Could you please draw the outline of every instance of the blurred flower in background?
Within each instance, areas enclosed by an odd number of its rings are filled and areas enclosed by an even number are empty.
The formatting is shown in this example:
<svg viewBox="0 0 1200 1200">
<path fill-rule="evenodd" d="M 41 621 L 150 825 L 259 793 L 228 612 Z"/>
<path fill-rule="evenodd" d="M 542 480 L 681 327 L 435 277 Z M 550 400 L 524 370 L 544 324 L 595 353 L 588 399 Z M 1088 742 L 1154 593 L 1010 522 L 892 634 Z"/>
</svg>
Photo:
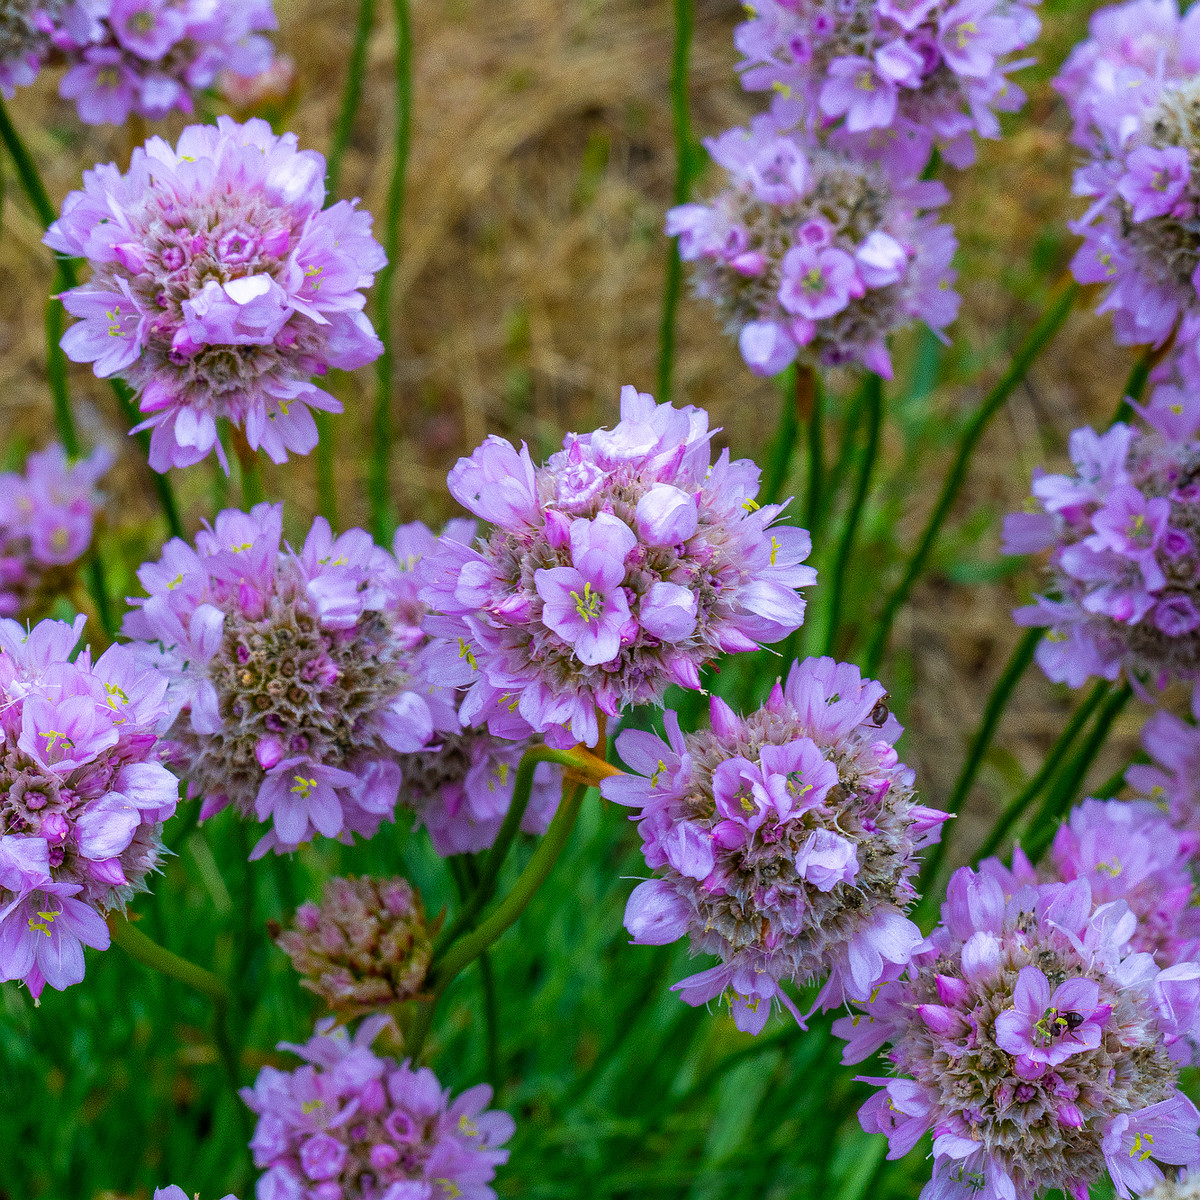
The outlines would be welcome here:
<svg viewBox="0 0 1200 1200">
<path fill-rule="evenodd" d="M 24 474 L 8 473 L 0 475 L 0 617 L 35 617 L 47 611 L 57 596 L 68 591 L 80 560 L 89 549 L 104 500 L 96 485 L 111 466 L 114 458 L 107 449 L 97 448 L 88 458 L 71 462 L 62 446 L 57 443 L 28 456 Z"/>
</svg>

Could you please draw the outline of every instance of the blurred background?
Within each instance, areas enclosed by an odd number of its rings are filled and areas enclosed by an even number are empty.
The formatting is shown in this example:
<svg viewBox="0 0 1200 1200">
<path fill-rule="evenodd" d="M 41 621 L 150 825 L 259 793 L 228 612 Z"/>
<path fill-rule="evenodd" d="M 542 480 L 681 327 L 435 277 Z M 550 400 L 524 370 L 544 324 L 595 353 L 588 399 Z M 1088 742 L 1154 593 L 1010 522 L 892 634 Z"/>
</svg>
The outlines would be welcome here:
<svg viewBox="0 0 1200 1200">
<path fill-rule="evenodd" d="M 536 459 L 556 448 L 565 431 L 614 424 L 621 384 L 654 391 L 675 157 L 669 91 L 673 8 L 663 0 L 414 0 L 413 139 L 395 301 L 393 500 L 397 518 L 437 524 L 454 513 L 445 470 L 490 432 L 528 441 Z M 776 1023 L 755 1043 L 723 1017 L 687 1009 L 664 988 L 683 973 L 685 954 L 626 947 L 619 916 L 641 862 L 622 814 L 590 803 L 558 874 L 496 951 L 500 1041 L 490 1054 L 476 968 L 456 984 L 435 1034 L 434 1066 L 456 1090 L 490 1076 L 519 1123 L 512 1161 L 496 1186 L 504 1197 L 915 1197 L 929 1169 L 921 1157 L 882 1168 L 882 1139 L 863 1136 L 853 1115 L 859 1095 L 820 1022 L 808 1036 Z M 15 984 L 0 988 L 0 1200 L 145 1195 L 172 1181 L 208 1199 L 252 1190 L 245 1120 L 219 1075 L 206 1002 L 132 964 L 116 950 L 89 957 L 87 981 L 62 995 L 47 991 L 39 1010 Z M 1088 5 L 1050 0 L 1036 66 L 1017 75 L 1031 97 L 969 171 L 948 171 L 963 309 L 947 348 L 916 330 L 898 347 L 881 457 L 849 580 L 841 652 L 858 649 L 935 499 L 958 434 L 1062 279 L 1074 247 L 1068 121 L 1047 81 L 1086 28 Z M 1009 614 L 1035 583 L 1027 565 L 999 556 L 999 515 L 1022 504 L 1034 465 L 1061 463 L 1070 429 L 1110 418 L 1131 365 L 1086 292 L 1066 326 L 989 428 L 932 564 L 899 619 L 883 677 L 907 734 L 900 747 L 929 804 L 944 803 L 987 695 L 1018 637 Z M 148 933 L 238 980 L 244 1084 L 283 1038 L 304 1040 L 316 1011 L 262 931 L 336 871 L 406 873 L 425 888 L 430 910 L 449 900 L 448 881 L 422 835 L 389 826 L 368 846 L 309 846 L 292 859 L 245 863 L 252 833 L 223 815 L 197 832 L 191 810 L 167 826 L 174 857 L 153 898 L 138 898 Z M 52 436 L 42 324 L 53 262 L 6 160 L 0 286 L 0 426 L 10 463 Z M 685 292 L 679 310 L 673 401 L 707 407 L 735 455 L 765 459 L 781 412 L 777 384 L 751 376 L 709 307 Z M 71 384 L 83 440 L 119 450 L 102 544 L 114 593 L 134 593 L 133 570 L 165 537 L 148 476 L 105 384 L 72 367 Z M 279 49 L 297 64 L 295 91 L 273 115 L 309 149 L 329 145 L 354 30 L 347 0 L 277 0 Z M 1038 766 L 1075 698 L 1028 672 L 963 814 L 951 866 L 971 855 L 995 811 Z M 8 106 L 58 203 L 93 162 L 129 161 L 130 131 L 81 127 L 50 69 Z M 395 41 L 391 5 L 379 2 L 360 107 L 338 188 L 381 216 L 392 166 Z M 689 93 L 695 136 L 710 136 L 762 109 L 766 99 L 739 88 L 732 34 L 741 10 L 725 0 L 696 0 Z M 374 372 L 329 380 L 347 412 L 332 421 L 339 526 L 364 525 Z M 299 537 L 318 508 L 313 459 L 265 469 L 267 497 L 286 500 L 286 529 Z M 211 463 L 173 474 L 188 530 L 240 493 Z M 831 376 L 826 457 L 836 462 L 855 379 Z M 1104 780 L 1132 751 L 1144 712 L 1125 715 L 1091 779 Z M 803 451 L 796 452 L 790 491 L 803 492 Z M 710 167 L 693 190 L 704 197 L 721 183 Z M 763 658 L 758 690 L 782 667 Z M 172 120 L 153 130 L 173 138 L 186 121 Z"/>
</svg>

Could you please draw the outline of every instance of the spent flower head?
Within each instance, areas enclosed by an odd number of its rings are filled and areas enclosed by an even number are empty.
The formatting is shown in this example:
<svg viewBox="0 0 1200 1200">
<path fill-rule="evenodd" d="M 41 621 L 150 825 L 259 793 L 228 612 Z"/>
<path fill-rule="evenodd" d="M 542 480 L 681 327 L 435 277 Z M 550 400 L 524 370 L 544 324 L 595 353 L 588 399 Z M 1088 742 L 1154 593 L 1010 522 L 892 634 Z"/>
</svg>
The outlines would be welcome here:
<svg viewBox="0 0 1200 1200">
<path fill-rule="evenodd" d="M 374 1054 L 370 1044 L 391 1018 L 376 1015 L 363 1020 L 353 1038 L 330 1018 L 317 1024 L 315 1035 L 304 1045 L 279 1044 L 306 1061 L 292 1073 L 264 1066 L 252 1088 L 243 1088 L 240 1095 L 259 1118 L 250 1148 L 257 1166 L 265 1169 L 255 1188 L 261 1200 L 496 1200 L 491 1184 L 497 1166 L 507 1161 L 508 1151 L 500 1148 L 513 1135 L 514 1123 L 506 1112 L 487 1109 L 493 1091 L 481 1084 L 451 1100 L 431 1070 Z"/>
<path fill-rule="evenodd" d="M 140 664 L 131 649 L 113 645 L 94 661 L 88 648 L 71 659 L 86 621 L 81 615 L 73 625 L 46 619 L 29 630 L 10 620 L 0 620 L 0 980 L 22 979 L 36 998 L 47 983 L 58 991 L 84 978 L 84 945 L 104 949 L 110 944 L 104 914 L 122 909 L 134 893 L 147 890 L 147 876 L 158 868 L 162 855 L 161 828 L 177 807 L 178 781 L 162 764 L 156 730 L 167 711 L 165 678 Z"/>
<path fill-rule="evenodd" d="M 675 985 L 690 1005 L 727 998 L 739 1028 L 760 1032 L 776 999 L 800 1018 L 780 982 L 805 983 L 829 975 L 816 1003 L 828 1010 L 850 998 L 865 999 L 889 970 L 904 964 L 922 936 L 905 912 L 916 896 L 911 880 L 918 867 L 916 851 L 937 840 L 946 814 L 915 803 L 911 771 L 899 762 L 893 743 L 903 730 L 887 710 L 885 690 L 854 667 L 825 658 L 797 663 L 760 711 L 741 719 L 718 697 L 711 701 L 712 730 L 683 736 L 674 713 L 666 714 L 669 745 L 652 733 L 630 730 L 620 733 L 616 748 L 634 774 L 611 777 L 600 785 L 605 798 L 637 808 L 645 861 L 657 876 L 640 884 L 630 896 L 624 921 L 635 943 L 661 945 L 688 935 L 693 952 L 718 955 L 721 963 Z"/>
<path fill-rule="evenodd" d="M 187 779 L 190 797 L 203 796 L 202 819 L 232 803 L 241 815 L 273 823 L 252 853 L 289 850 L 319 834 L 349 842 L 352 831 L 370 838 L 393 812 L 401 780 L 402 756 L 429 745 L 435 730 L 457 730 L 453 704 L 443 691 L 424 682 L 415 641 L 423 636 L 408 623 L 404 608 L 405 586 L 397 560 L 358 529 L 334 537 L 326 520 L 317 517 L 299 553 L 282 543 L 282 507 L 260 503 L 249 514 L 227 509 L 196 536 L 195 549 L 179 538 L 168 542 L 159 562 L 143 564 L 138 573 L 149 598 L 134 600 L 123 631 L 138 642 L 141 656 L 171 680 L 172 723 L 166 737 L 173 762 Z"/>
<path fill-rule="evenodd" d="M 54 599 L 68 589 L 79 563 L 91 544 L 95 525 L 104 501 L 96 485 L 112 464 L 112 456 L 105 448 L 98 448 L 86 459 L 71 462 L 62 446 L 56 443 L 28 456 L 24 474 L 0 473 L 0 617 L 36 616 L 48 610 Z"/>
<path fill-rule="evenodd" d="M 887 982 L 852 1015 L 835 1022 L 834 1031 L 847 1040 L 844 1062 L 860 1062 L 882 1047 L 893 1075 L 864 1080 L 881 1088 L 859 1111 L 863 1129 L 888 1135 L 891 1157 L 901 1158 L 930 1130 L 933 1135 L 933 1178 L 921 1194 L 927 1199 L 1028 1200 L 1052 1188 L 1082 1200 L 1107 1175 L 1120 1197 L 1143 1193 L 1164 1177 L 1159 1164 L 1186 1164 L 1200 1159 L 1199 1112 L 1178 1088 L 1178 1068 L 1189 1060 L 1200 1003 L 1200 964 L 1191 961 L 1160 970 L 1150 955 L 1130 949 L 1138 921 L 1122 899 L 1095 906 L 1087 878 L 1066 883 L 1018 884 L 1008 893 L 998 873 L 961 868 L 951 879 L 939 926 L 913 957 L 905 975 Z"/>
<path fill-rule="evenodd" d="M 995 139 L 1001 134 L 997 112 L 1014 112 L 1024 104 L 1025 94 L 1007 76 L 1032 60 L 1012 58 L 1035 41 L 1041 29 L 1030 0 L 757 0 L 747 6 L 748 18 L 735 32 L 743 84 L 749 90 L 773 90 L 775 112 L 826 130 L 833 126 L 831 141 L 864 156 L 882 158 L 913 178 L 923 169 L 934 146 L 956 167 L 969 166 L 975 159 L 974 135 Z"/>
<path fill-rule="evenodd" d="M 711 463 L 707 414 L 695 408 L 676 409 L 626 386 L 621 395 L 621 420 L 614 429 L 566 436 L 563 448 L 537 469 L 526 450 L 493 436 L 449 473 L 450 492 L 493 529 L 474 548 L 445 536 L 420 565 L 427 582 L 420 595 L 434 612 L 424 626 L 437 641 L 430 659 L 438 681 L 468 689 L 460 710 L 463 725 L 485 724 L 497 736 L 518 739 L 540 731 L 551 745 L 595 744 L 599 735 L 597 712 L 615 716 L 632 704 L 659 703 L 669 684 L 700 689 L 700 669 L 722 652 L 748 651 L 783 637 L 802 624 L 805 602 L 794 590 L 815 582 L 815 571 L 802 564 L 812 545 L 806 530 L 773 524 L 783 506 L 757 504 L 759 470 L 748 460 L 731 461 L 727 450 Z"/>
<path fill-rule="evenodd" d="M 63 296 L 65 308 L 80 320 L 63 335 L 62 347 L 73 361 L 92 363 L 98 377 L 120 376 L 135 389 L 151 435 L 150 465 L 160 472 L 198 462 L 214 450 L 224 464 L 216 423 L 223 418 L 242 431 L 251 448 L 262 448 L 276 463 L 312 450 L 318 437 L 311 409 L 339 412 L 342 404 L 311 382 L 330 368 L 351 369 L 373 361 L 383 349 L 363 311 L 364 293 L 386 258 L 371 234 L 371 216 L 345 200 L 325 209 L 325 158 L 313 151 L 300 151 L 295 134 L 274 135 L 265 120 L 237 123 L 223 116 L 216 123 L 185 128 L 175 150 L 157 136 L 135 151 L 126 174 L 111 164 L 84 173 L 84 191 L 71 193 L 44 241 L 58 252 L 88 259 L 93 277 Z"/>
<path fill-rule="evenodd" d="M 331 878 L 324 886 L 320 906 L 308 902 L 296 910 L 292 929 L 272 931 L 276 944 L 291 958 L 294 969 L 304 977 L 301 985 L 319 995 L 333 1011 L 344 1017 L 362 1015 L 414 997 L 421 991 L 432 958 L 431 929 L 428 925 L 420 895 L 402 878 L 380 879 L 366 878 Z"/>
<path fill-rule="evenodd" d="M 1122 673 L 1137 689 L 1161 688 L 1171 680 L 1200 682 L 1200 440 L 1200 402 L 1176 407 L 1159 396 L 1141 412 L 1151 428 L 1141 430 L 1118 422 L 1101 435 L 1086 427 L 1072 432 L 1070 443 L 1073 474 L 1035 474 L 1030 511 L 1009 515 L 1004 524 L 1004 548 L 1009 554 L 1050 550 L 1046 593 L 1013 614 L 1018 623 L 1050 629 L 1037 648 L 1037 661 L 1050 678 L 1078 688 L 1091 675 L 1116 680 Z"/>
<path fill-rule="evenodd" d="M 938 331 L 954 319 L 959 304 L 951 261 L 956 245 L 952 229 L 925 212 L 946 202 L 946 189 L 938 182 L 900 182 L 880 166 L 819 146 L 780 129 L 775 119 L 765 115 L 706 142 L 710 154 L 729 174 L 729 184 L 708 203 L 679 205 L 667 214 L 667 234 L 678 237 L 681 258 L 695 264 L 693 282 L 697 295 L 712 300 L 751 370 L 772 376 L 798 358 L 811 365 L 859 362 L 889 379 L 893 373 L 887 343 L 888 334 L 919 319 Z"/>
</svg>

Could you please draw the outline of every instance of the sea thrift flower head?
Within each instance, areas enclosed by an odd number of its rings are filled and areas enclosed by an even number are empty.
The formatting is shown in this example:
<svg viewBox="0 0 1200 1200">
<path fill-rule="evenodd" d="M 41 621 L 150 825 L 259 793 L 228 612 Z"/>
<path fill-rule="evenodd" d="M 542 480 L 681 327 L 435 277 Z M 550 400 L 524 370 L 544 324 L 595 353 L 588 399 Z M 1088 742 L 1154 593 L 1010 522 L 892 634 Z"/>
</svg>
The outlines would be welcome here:
<svg viewBox="0 0 1200 1200">
<path fill-rule="evenodd" d="M 729 184 L 707 204 L 684 204 L 668 211 L 666 233 L 678 237 L 681 258 L 696 264 L 693 280 L 697 295 L 713 301 L 729 332 L 736 336 L 745 362 L 756 374 L 773 375 L 797 359 L 813 365 L 858 362 L 890 379 L 892 370 L 887 344 L 888 334 L 919 319 L 938 331 L 954 319 L 958 306 L 951 263 L 956 244 L 952 230 L 927 212 L 948 199 L 943 185 L 935 182 L 899 182 L 880 166 L 798 140 L 764 114 L 747 129 L 736 128 L 706 143 L 711 155 L 729 174 Z"/>
<path fill-rule="evenodd" d="M 0 51 L 7 65 L 19 49 L 23 68 L 15 73 L 0 67 L 0 83 L 10 95 L 13 84 L 30 83 L 44 57 L 52 51 L 69 66 L 58 87 L 61 97 L 75 101 L 79 119 L 88 124 L 123 124 L 132 114 L 156 121 L 174 110 L 192 113 L 195 93 L 209 89 L 223 69 L 247 77 L 269 69 L 273 55 L 271 43 L 263 34 L 278 27 L 271 0 L 208 0 L 203 5 L 183 0 L 18 0 L 5 3 L 0 19 Z"/>
<path fill-rule="evenodd" d="M 153 1200 L 194 1200 L 194 1197 L 189 1196 L 179 1187 L 175 1185 L 170 1185 L 164 1188 L 156 1188 Z M 231 1193 L 221 1200 L 237 1200 Z"/>
<path fill-rule="evenodd" d="M 282 507 L 260 503 L 249 514 L 228 509 L 197 535 L 194 548 L 178 538 L 168 542 L 159 562 L 143 564 L 138 576 L 150 596 L 133 600 L 123 631 L 138 642 L 142 657 L 171 679 L 172 722 L 166 737 L 172 761 L 188 781 L 189 797 L 204 797 L 202 819 L 231 804 L 244 816 L 272 823 L 252 855 L 289 850 L 319 834 L 349 842 L 353 831 L 370 838 L 392 814 L 400 785 L 402 756 L 428 745 L 436 729 L 457 729 L 453 706 L 440 690 L 425 683 L 399 603 L 405 589 L 397 561 L 359 529 L 334 537 L 325 519 L 317 517 L 299 553 L 282 544 Z"/>
<path fill-rule="evenodd" d="M 371 233 L 371 216 L 345 200 L 325 209 L 325 159 L 315 152 L 299 150 L 295 134 L 276 136 L 262 119 L 240 125 L 224 116 L 215 125 L 189 126 L 174 149 L 157 136 L 135 151 L 125 175 L 112 164 L 85 173 L 83 192 L 72 192 L 44 241 L 59 252 L 89 259 L 93 278 L 63 296 L 66 309 L 80 319 L 64 336 L 62 346 L 72 361 L 91 362 L 98 377 L 121 376 L 137 391 L 151 436 L 151 464 L 157 471 L 194 464 L 215 450 L 224 465 L 216 422 L 223 417 L 277 462 L 311 450 L 318 439 L 311 408 L 341 412 L 341 404 L 311 381 L 331 368 L 352 369 L 372 361 L 383 349 L 363 311 L 363 292 L 386 259 Z"/>
<path fill-rule="evenodd" d="M 458 502 L 495 527 L 473 548 L 446 536 L 421 565 L 427 581 L 420 595 L 433 611 L 425 627 L 438 641 L 431 678 L 468 689 L 459 712 L 463 725 L 486 725 L 493 734 L 515 740 L 540 731 L 553 746 L 597 743 L 597 709 L 613 717 L 632 704 L 659 703 L 670 683 L 699 689 L 699 670 L 722 652 L 737 652 L 783 638 L 803 621 L 804 601 L 794 590 L 815 582 L 815 571 L 802 564 L 812 546 L 806 530 L 773 524 L 783 506 L 756 504 L 759 470 L 747 460 L 731 461 L 727 451 L 711 462 L 707 414 L 695 408 L 676 409 L 628 386 L 621 391 L 621 420 L 614 429 L 566 436 L 563 449 L 537 468 L 526 450 L 494 436 L 451 470 L 448 486 Z"/>
<path fill-rule="evenodd" d="M 1012 57 L 1037 39 L 1040 23 L 1024 0 L 768 0 L 757 0 L 735 34 L 745 88 L 776 92 L 775 106 L 826 130 L 833 126 L 832 140 L 865 155 L 884 158 L 913 178 L 921 172 L 935 144 L 951 164 L 962 168 L 975 161 L 973 135 L 996 139 L 1001 131 L 996 113 L 1019 110 L 1026 96 L 1007 76 L 1031 60 Z"/>
<path fill-rule="evenodd" d="M 305 987 L 320 996 L 332 1010 L 344 1018 L 362 1015 L 417 996 L 424 982 L 432 954 L 431 933 L 419 894 L 402 877 L 380 880 L 365 878 L 333 878 L 325 883 L 320 906 L 308 902 L 297 909 L 292 930 L 272 932 L 277 945 L 290 957 Z"/>
<path fill-rule="evenodd" d="M 1109 284 L 1099 311 L 1113 311 L 1117 339 L 1121 344 L 1163 343 L 1177 326 L 1180 352 L 1194 355 L 1200 340 L 1200 127 L 1200 5 L 1181 18 L 1173 0 L 1135 0 L 1130 4 L 1102 10 L 1092 17 L 1092 37 L 1073 52 L 1056 84 L 1072 108 L 1076 141 L 1088 150 L 1089 160 L 1076 174 L 1075 193 L 1091 200 L 1086 213 L 1072 228 L 1085 239 L 1072 265 L 1080 282 Z"/>
<path fill-rule="evenodd" d="M 1139 689 L 1160 688 L 1171 680 L 1200 681 L 1200 490 L 1195 481 L 1200 472 L 1200 444 L 1189 427 L 1175 427 L 1151 406 L 1141 411 L 1151 428 L 1139 430 L 1119 422 L 1102 435 L 1084 427 L 1070 435 L 1073 475 L 1035 475 L 1031 511 L 1010 515 L 1004 526 L 1004 549 L 1011 554 L 1050 550 L 1047 593 L 1013 614 L 1019 624 L 1050 627 L 1037 650 L 1037 660 L 1049 677 L 1078 688 L 1090 675 L 1115 680 L 1123 673 Z"/>
<path fill-rule="evenodd" d="M 44 451 L 29 454 L 24 475 L 0 473 L 0 617 L 33 616 L 45 611 L 56 597 L 68 589 L 80 559 L 88 550 L 103 501 L 96 485 L 112 464 L 112 454 L 100 447 L 89 458 L 72 463 L 60 444 L 53 444 Z"/>
<path fill-rule="evenodd" d="M 816 1004 L 827 1009 L 869 995 L 880 980 L 906 962 L 922 935 L 904 913 L 917 896 L 911 882 L 919 849 L 936 841 L 946 814 L 916 804 L 911 771 L 900 762 L 892 745 L 903 730 L 887 709 L 884 687 L 861 677 L 856 667 L 826 658 L 797 663 L 760 711 L 740 719 L 718 697 L 712 700 L 712 729 L 683 736 L 674 713 L 666 713 L 667 744 L 651 733 L 629 730 L 618 735 L 617 750 L 633 774 L 612 777 L 600 785 L 605 798 L 637 808 L 645 859 L 656 875 L 632 891 L 624 921 L 636 944 L 666 944 L 688 934 L 693 951 L 718 955 L 721 963 L 675 985 L 690 1005 L 727 998 L 739 1028 L 759 1033 L 775 1000 L 796 1013 L 780 982 L 804 983 L 829 975 Z"/>
<path fill-rule="evenodd" d="M 513 1135 L 514 1123 L 506 1112 L 487 1109 L 493 1091 L 481 1084 L 451 1100 L 431 1070 L 377 1055 L 369 1047 L 390 1017 L 374 1016 L 362 1021 L 352 1040 L 345 1028 L 334 1028 L 333 1018 L 318 1022 L 314 1036 L 304 1045 L 279 1044 L 304 1059 L 306 1064 L 289 1073 L 270 1066 L 262 1069 L 253 1088 L 243 1088 L 240 1095 L 259 1118 L 251 1146 L 256 1165 L 266 1169 L 255 1187 L 259 1200 L 284 1196 L 304 1200 L 475 1200 L 495 1200 L 491 1184 L 497 1166 L 507 1161 L 509 1151 L 500 1148 Z"/>
<path fill-rule="evenodd" d="M 1194 957 L 1200 930 L 1200 909 L 1191 903 L 1194 886 L 1190 865 L 1200 844 L 1200 832 L 1176 829 L 1159 807 L 1146 801 L 1104 801 L 1089 799 L 1071 811 L 1068 821 L 1059 827 L 1050 851 L 1047 878 L 1065 881 L 1087 878 L 1095 904 L 1123 899 L 1137 918 L 1137 927 L 1131 938 L 1131 948 L 1152 954 L 1161 968 Z"/>
<path fill-rule="evenodd" d="M 46 619 L 29 630 L 10 620 L 0 620 L 0 879 L 0 980 L 22 979 L 36 998 L 47 983 L 58 991 L 84 978 L 84 946 L 106 949 L 110 940 L 103 916 L 147 888 L 147 876 L 158 868 L 162 853 L 161 826 L 175 811 L 179 783 L 161 763 L 155 730 L 167 712 L 166 679 L 140 665 L 131 649 L 114 645 L 94 662 L 89 648 L 70 659 L 84 628 L 83 616 L 72 625 Z"/>
<path fill-rule="evenodd" d="M 866 1079 L 882 1088 L 859 1111 L 864 1130 L 887 1134 L 893 1159 L 911 1150 L 928 1129 L 933 1133 L 933 1177 L 921 1196 L 1029 1200 L 1051 1188 L 1080 1198 L 1107 1173 L 1119 1197 L 1143 1193 L 1164 1177 L 1159 1164 L 1184 1165 L 1200 1157 L 1199 1112 L 1177 1088 L 1178 1067 L 1190 1060 L 1200 988 L 1200 964 L 1188 962 L 1160 970 L 1149 955 L 1129 946 L 1138 922 L 1123 899 L 1095 906 L 1086 877 L 1068 883 L 1016 884 L 1010 894 L 996 875 L 963 868 L 952 877 L 939 926 L 914 955 L 903 977 L 889 981 L 833 1028 L 846 1042 L 844 1062 L 860 1062 L 882 1046 L 893 1075 Z"/>
</svg>

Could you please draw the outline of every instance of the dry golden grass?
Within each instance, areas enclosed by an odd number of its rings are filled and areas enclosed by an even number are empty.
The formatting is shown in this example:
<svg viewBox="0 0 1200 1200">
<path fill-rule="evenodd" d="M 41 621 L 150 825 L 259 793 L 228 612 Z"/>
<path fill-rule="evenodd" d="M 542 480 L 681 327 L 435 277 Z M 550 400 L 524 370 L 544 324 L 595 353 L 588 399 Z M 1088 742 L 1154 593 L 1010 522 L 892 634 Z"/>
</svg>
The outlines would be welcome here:
<svg viewBox="0 0 1200 1200">
<path fill-rule="evenodd" d="M 436 522 L 450 512 L 444 469 L 490 430 L 524 438 L 540 451 L 555 446 L 564 430 L 611 422 L 622 382 L 653 389 L 666 243 L 661 231 L 675 170 L 668 96 L 672 12 L 663 0 L 414 0 L 415 108 L 402 257 L 396 277 L 395 501 L 402 518 Z M 956 418 L 978 401 L 1069 260 L 1070 167 L 1064 120 L 1040 70 L 1031 101 L 1004 141 L 984 146 L 978 167 L 954 178 L 951 210 L 962 244 L 960 288 L 965 301 L 946 383 L 928 400 L 935 412 Z M 920 589 L 897 629 L 897 644 L 913 664 L 909 753 L 934 800 L 944 797 L 984 698 L 1016 637 L 1008 612 L 1026 581 L 966 588 L 936 577 Z M 1112 346 L 1108 324 L 1081 309 L 986 436 L 960 509 L 1000 512 L 1021 503 L 1033 464 L 1061 454 L 1067 431 L 1086 420 L 1106 420 L 1130 360 Z M 0 416 L 7 432 L 40 443 L 50 437 L 51 411 L 45 381 L 41 307 L 51 279 L 51 260 L 5 162 L 3 286 L 0 290 Z M 708 406 L 736 453 L 757 455 L 771 437 L 778 403 L 773 386 L 750 375 L 706 308 L 684 296 L 679 316 L 676 398 Z M 354 21 L 349 0 L 278 0 L 281 47 L 299 63 L 298 95 L 288 121 L 305 146 L 326 147 L 338 106 Z M 50 73 L 10 105 L 58 201 L 93 161 L 128 158 L 127 131 L 81 129 Z M 393 34 L 389 4 L 380 0 L 361 109 L 344 167 L 342 190 L 381 214 L 391 166 Z M 734 4 L 698 0 L 690 94 L 696 133 L 705 136 L 744 119 L 763 102 L 736 86 L 731 31 L 740 14 Z M 368 371 L 332 382 L 348 410 L 335 424 L 341 524 L 366 520 L 364 480 L 374 377 Z M 1032 768 L 1060 724 L 1065 698 L 1031 674 L 1000 739 L 1013 771 Z M 133 553 L 145 547 L 153 506 L 145 470 L 126 446 L 111 517 Z M 71 380 L 86 439 L 124 442 L 108 391 L 78 367 Z M 292 529 L 305 525 L 315 506 L 313 463 L 296 461 L 267 473 L 267 493 L 289 499 Z M 897 540 L 910 545 L 939 481 L 939 463 L 927 460 L 918 477 L 909 479 Z M 1054 65 L 1085 27 L 1084 12 L 1050 17 L 1041 56 Z M 176 476 L 192 527 L 211 501 L 212 471 L 206 464 Z M 898 467 L 902 448 L 894 431 L 886 438 L 887 464 Z M 1000 793 L 1001 772 L 991 770 L 978 799 Z M 979 553 L 995 555 L 994 531 Z M 172 136 L 184 122 L 173 119 L 161 132 Z"/>
</svg>

